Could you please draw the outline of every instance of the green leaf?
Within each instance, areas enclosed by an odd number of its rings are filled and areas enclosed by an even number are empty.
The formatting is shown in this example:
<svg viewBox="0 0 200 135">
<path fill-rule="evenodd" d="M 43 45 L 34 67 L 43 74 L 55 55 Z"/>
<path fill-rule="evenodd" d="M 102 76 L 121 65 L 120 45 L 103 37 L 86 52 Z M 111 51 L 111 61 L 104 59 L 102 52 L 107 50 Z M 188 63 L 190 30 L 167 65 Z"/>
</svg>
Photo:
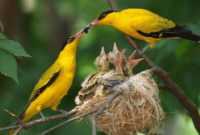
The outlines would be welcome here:
<svg viewBox="0 0 200 135">
<path fill-rule="evenodd" d="M 12 55 L 8 52 L 4 50 L 0 49 L 0 72 L 6 76 L 10 77 L 16 81 L 18 84 L 17 71 L 17 65 L 16 61 Z"/>
<path fill-rule="evenodd" d="M 17 42 L 7 39 L 2 39 L 4 40 L 0 40 L 0 48 L 1 48 L 7 51 L 16 56 L 31 57 L 30 55 L 26 53 L 22 46 Z"/>
<path fill-rule="evenodd" d="M 179 44 L 175 50 L 175 55 L 176 53 L 177 58 L 179 58 L 186 52 L 187 52 L 189 47 L 190 47 L 189 43 L 191 42 L 187 40 L 184 40 L 183 42 Z"/>
<path fill-rule="evenodd" d="M 6 37 L 4 34 L 0 33 L 0 39 L 5 39 Z"/>
</svg>

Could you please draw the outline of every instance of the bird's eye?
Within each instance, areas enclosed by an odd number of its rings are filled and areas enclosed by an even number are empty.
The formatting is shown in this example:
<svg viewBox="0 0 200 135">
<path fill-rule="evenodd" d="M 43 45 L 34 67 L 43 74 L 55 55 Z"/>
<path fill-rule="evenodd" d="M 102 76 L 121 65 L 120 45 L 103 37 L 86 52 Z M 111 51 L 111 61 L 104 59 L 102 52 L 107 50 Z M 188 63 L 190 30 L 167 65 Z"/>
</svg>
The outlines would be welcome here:
<svg viewBox="0 0 200 135">
<path fill-rule="evenodd" d="M 100 20 L 106 17 L 108 15 L 106 14 L 101 14 L 98 18 L 98 20 Z"/>
<path fill-rule="evenodd" d="M 102 19 L 106 17 L 108 15 L 106 14 L 102 14 L 101 17 Z"/>
<path fill-rule="evenodd" d="M 70 38 L 67 40 L 67 43 L 70 43 L 74 41 L 74 37 Z"/>
</svg>

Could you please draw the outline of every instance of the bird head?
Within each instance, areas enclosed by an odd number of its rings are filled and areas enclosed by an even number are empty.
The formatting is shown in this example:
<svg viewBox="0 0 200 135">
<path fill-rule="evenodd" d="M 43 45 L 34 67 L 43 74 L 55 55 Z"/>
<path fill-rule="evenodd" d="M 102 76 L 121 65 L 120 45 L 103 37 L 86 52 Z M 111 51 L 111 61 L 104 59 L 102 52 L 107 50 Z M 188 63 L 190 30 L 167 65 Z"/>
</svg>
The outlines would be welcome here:
<svg viewBox="0 0 200 135">
<path fill-rule="evenodd" d="M 143 58 L 137 59 L 135 59 L 135 57 L 136 51 L 135 51 L 129 56 L 128 60 L 132 67 L 132 70 L 141 60 L 142 62 Z"/>
<path fill-rule="evenodd" d="M 103 24 L 107 25 L 112 24 L 113 20 L 113 17 L 114 13 L 118 12 L 114 10 L 109 10 L 104 12 L 103 12 L 99 15 L 97 19 L 93 20 L 89 25 L 89 27 L 92 27 L 98 25 Z"/>
<path fill-rule="evenodd" d="M 96 66 L 99 71 L 108 71 L 109 69 L 109 61 L 107 57 L 103 46 L 101 49 L 100 55 L 96 58 L 95 63 Z"/>
<path fill-rule="evenodd" d="M 75 35 L 68 38 L 64 43 L 61 49 L 61 52 L 65 47 L 66 45 L 73 44 L 78 44 L 78 43 L 83 35 L 85 35 L 83 34 L 87 32 L 85 31 L 87 30 L 83 29 L 81 30 L 75 34 Z"/>
</svg>

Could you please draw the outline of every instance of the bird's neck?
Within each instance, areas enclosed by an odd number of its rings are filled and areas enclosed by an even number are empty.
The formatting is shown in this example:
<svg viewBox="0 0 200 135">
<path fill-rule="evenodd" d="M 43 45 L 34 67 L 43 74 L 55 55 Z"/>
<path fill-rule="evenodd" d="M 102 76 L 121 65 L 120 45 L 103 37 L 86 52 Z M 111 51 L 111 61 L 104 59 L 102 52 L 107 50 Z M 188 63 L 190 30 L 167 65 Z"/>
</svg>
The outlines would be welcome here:
<svg viewBox="0 0 200 135">
<path fill-rule="evenodd" d="M 115 21 L 117 21 L 117 14 L 118 13 L 114 12 L 110 14 L 109 14 L 106 18 L 101 21 L 100 24 L 105 25 L 109 25 L 114 26 L 115 25 Z"/>
<path fill-rule="evenodd" d="M 68 62 L 68 64 L 75 61 L 76 57 L 76 53 L 78 44 L 79 41 L 73 41 L 76 43 L 67 44 L 65 47 L 60 53 L 58 57 L 57 62 L 64 64 L 67 64 Z"/>
</svg>

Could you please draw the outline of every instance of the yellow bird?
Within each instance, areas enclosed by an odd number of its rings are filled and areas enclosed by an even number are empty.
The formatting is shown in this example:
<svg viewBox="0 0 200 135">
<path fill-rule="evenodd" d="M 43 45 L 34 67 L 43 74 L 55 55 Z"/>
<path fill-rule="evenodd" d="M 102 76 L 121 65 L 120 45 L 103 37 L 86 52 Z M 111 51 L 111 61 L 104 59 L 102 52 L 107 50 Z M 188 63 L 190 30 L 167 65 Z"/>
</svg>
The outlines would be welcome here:
<svg viewBox="0 0 200 135">
<path fill-rule="evenodd" d="M 156 41 L 168 38 L 175 39 L 183 38 L 186 39 L 198 42 L 200 43 L 200 36 L 194 34 L 189 30 L 180 25 L 175 24 L 175 23 L 170 20 L 164 18 L 154 13 L 144 9 L 133 9 L 129 8 L 131 9 L 126 9 L 119 12 L 113 10 L 109 10 L 102 13 L 98 16 L 99 17 L 87 26 L 90 27 L 97 25 L 110 25 L 116 28 L 126 34 L 132 37 L 139 39 L 144 40 L 150 43 L 150 48 L 153 48 L 155 45 L 155 41 Z"/>
<path fill-rule="evenodd" d="M 70 88 L 75 74 L 76 64 L 76 52 L 78 44 L 80 39 L 83 35 L 85 30 L 81 30 L 73 36 L 69 37 L 68 39 L 63 46 L 61 51 L 57 59 L 53 64 L 41 77 L 38 82 L 35 86 L 33 92 L 32 92 L 28 101 L 27 105 L 19 117 L 22 122 L 26 122 L 27 121 L 34 116 L 39 112 L 44 122 L 48 121 L 48 119 L 42 114 L 41 110 L 50 107 L 54 111 L 59 111 L 66 115 L 67 116 L 68 115 L 67 111 L 62 110 L 58 109 L 57 108 L 61 100 L 67 93 Z M 17 130 L 18 129 L 15 129 L 11 130 L 9 135 L 14 135 Z"/>
</svg>

